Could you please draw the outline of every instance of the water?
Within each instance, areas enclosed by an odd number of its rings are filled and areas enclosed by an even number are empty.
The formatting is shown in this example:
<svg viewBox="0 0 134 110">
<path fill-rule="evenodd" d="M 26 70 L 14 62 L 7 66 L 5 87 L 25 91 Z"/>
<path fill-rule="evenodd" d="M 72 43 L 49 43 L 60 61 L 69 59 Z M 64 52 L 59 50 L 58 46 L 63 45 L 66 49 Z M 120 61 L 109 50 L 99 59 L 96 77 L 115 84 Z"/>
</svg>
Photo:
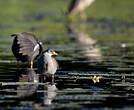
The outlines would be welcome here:
<svg viewBox="0 0 134 110">
<path fill-rule="evenodd" d="M 0 108 L 3 109 L 26 109 L 24 110 L 31 109 L 90 109 L 92 110 L 97 109 L 104 109 L 108 110 L 115 109 L 133 109 L 134 93 L 134 85 L 133 80 L 134 76 L 133 71 L 134 73 L 133 64 L 134 64 L 133 59 L 133 45 L 128 43 L 124 44 L 116 43 L 105 43 L 101 44 L 101 46 L 97 44 L 95 40 L 87 37 L 84 33 L 80 32 L 81 33 L 72 33 L 77 34 L 77 38 L 75 35 L 73 38 L 73 43 L 61 45 L 47 45 L 55 49 L 59 52 L 59 57 L 57 57 L 60 67 L 55 75 L 55 82 L 51 84 L 51 79 L 47 79 L 44 83 L 41 79 L 42 75 L 37 73 L 36 68 L 32 69 L 28 68 L 25 63 L 17 67 L 16 62 L 11 54 L 3 53 L 3 57 L 1 54 L 1 59 L 6 58 L 0 61 L 0 80 L 1 84 L 0 95 L 1 96 L 0 101 Z M 85 36 L 87 39 L 85 44 L 79 39 L 83 39 Z"/>
<path fill-rule="evenodd" d="M 134 26 L 133 22 L 126 21 L 114 18 L 102 18 L 104 19 L 96 18 L 90 19 L 86 22 L 80 21 L 81 22 L 67 23 L 64 18 L 65 17 L 60 17 L 52 11 L 50 7 L 47 7 L 45 11 L 40 6 L 44 7 L 44 2 L 40 0 L 37 4 L 34 0 L 31 4 L 31 2 L 22 1 L 19 3 L 16 1 L 12 2 L 12 6 L 10 3 L 4 4 L 8 7 L 12 8 L 13 13 L 6 18 L 11 18 L 11 20 L 5 24 L 1 24 L 0 45 L 0 109 L 14 109 L 18 110 L 41 109 L 49 110 L 52 109 L 80 109 L 85 110 L 89 109 L 94 110 L 120 110 L 118 109 L 125 110 L 130 110 L 134 109 L 134 104 L 133 106 L 134 98 L 134 57 L 133 30 Z M 59 63 L 59 68 L 55 75 L 54 83 L 51 82 L 51 78 L 43 79 L 42 75 L 38 73 L 37 68 L 30 69 L 27 64 L 20 64 L 18 67 L 11 51 L 12 37 L 6 37 L 13 33 L 19 31 L 31 31 L 36 33 L 39 40 L 43 42 L 45 50 L 48 47 L 56 50 L 59 54 L 56 58 Z M 35 6 L 33 10 L 32 7 L 25 13 L 20 14 L 21 16 L 15 14 L 14 10 L 22 7 L 17 7 L 21 2 L 23 7 L 22 10 L 27 9 L 28 6 Z M 55 6 L 64 6 L 62 5 L 57 5 L 63 3 L 60 1 L 54 4 L 52 1 L 47 1 L 46 4 L 52 3 L 55 12 Z M 12 15 L 16 16 L 14 22 Z M 5 15 L 3 11 L 3 16 Z"/>
</svg>

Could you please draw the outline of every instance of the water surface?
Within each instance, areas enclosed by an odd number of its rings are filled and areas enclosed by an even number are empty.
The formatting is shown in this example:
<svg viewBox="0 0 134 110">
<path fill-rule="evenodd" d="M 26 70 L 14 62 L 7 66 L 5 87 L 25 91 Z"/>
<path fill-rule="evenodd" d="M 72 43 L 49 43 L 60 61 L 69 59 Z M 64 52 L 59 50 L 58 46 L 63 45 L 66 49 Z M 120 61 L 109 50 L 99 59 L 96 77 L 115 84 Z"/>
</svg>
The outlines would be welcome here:
<svg viewBox="0 0 134 110">
<path fill-rule="evenodd" d="M 90 18 L 86 21 L 80 21 L 70 23 L 66 22 L 65 18 L 63 13 L 56 8 L 56 6 L 60 6 L 62 10 L 63 5 L 62 1 L 59 0 L 56 4 L 52 2 L 46 0 L 46 4 L 53 6 L 53 9 L 46 5 L 45 12 L 43 6 L 44 1 L 40 0 L 40 2 L 33 2 L 36 4 L 33 4 L 29 1 L 18 2 L 14 0 L 14 2 L 7 2 L 7 4 L 1 1 L 2 5 L 8 7 L 8 11 L 4 10 L 2 17 L 8 13 L 8 19 L 6 24 L 1 18 L 0 20 L 1 24 L 0 45 L 0 109 L 26 109 L 81 109 L 89 109 L 93 110 L 95 109 L 99 110 L 104 109 L 108 110 L 115 109 L 134 109 L 134 82 L 134 48 L 133 33 L 134 25 L 133 21 L 126 20 L 118 18 L 121 16 L 112 17 L 100 16 Z M 44 80 L 37 70 L 36 66 L 32 69 L 25 63 L 18 66 L 16 60 L 13 55 L 11 51 L 12 38 L 9 35 L 15 32 L 21 32 L 24 31 L 30 31 L 34 32 L 39 40 L 43 42 L 44 50 L 48 47 L 56 50 L 59 54 L 56 58 L 59 63 L 59 68 L 56 73 L 54 83 L 51 82 L 51 78 Z M 28 9 L 26 13 L 24 13 L 25 8 Z M 101 7 L 97 1 L 96 5 Z M 17 16 L 18 11 L 22 13 Z M 95 5 L 91 9 L 91 10 L 95 9 Z M 102 0 L 102 4 L 103 4 L 105 0 Z M 18 8 L 19 4 L 22 4 Z"/>
</svg>

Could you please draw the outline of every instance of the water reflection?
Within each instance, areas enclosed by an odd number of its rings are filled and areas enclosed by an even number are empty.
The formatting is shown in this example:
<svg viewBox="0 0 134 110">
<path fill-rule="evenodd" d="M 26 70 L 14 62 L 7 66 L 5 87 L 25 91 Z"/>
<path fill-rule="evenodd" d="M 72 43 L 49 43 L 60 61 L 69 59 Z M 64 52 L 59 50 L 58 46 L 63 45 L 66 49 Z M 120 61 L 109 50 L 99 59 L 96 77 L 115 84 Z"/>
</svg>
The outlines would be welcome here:
<svg viewBox="0 0 134 110">
<path fill-rule="evenodd" d="M 25 72 L 23 71 L 25 70 L 20 70 L 24 72 L 24 73 L 20 75 L 19 80 L 19 82 L 22 82 L 22 83 L 23 84 L 23 82 L 28 82 L 33 82 L 33 84 L 30 84 L 26 83 L 28 84 L 20 85 L 17 87 L 17 96 L 20 97 L 26 97 L 31 95 L 35 93 L 37 89 L 38 85 L 37 84 L 35 84 L 39 82 L 39 78 L 34 69 L 30 68 L 27 68 Z"/>
<path fill-rule="evenodd" d="M 23 68 L 16 70 L 16 76 L 17 76 L 14 82 L 3 82 L 4 85 L 1 86 L 0 95 L 1 96 L 0 101 L 0 107 L 2 106 L 6 107 L 15 108 L 15 107 L 25 109 L 23 108 L 32 109 L 62 109 L 67 108 L 69 109 L 70 107 L 73 109 L 78 108 L 82 108 L 102 107 L 107 107 L 105 108 L 112 107 L 121 107 L 129 105 L 132 105 L 134 100 L 132 96 L 133 94 L 133 76 L 130 77 L 126 76 L 126 79 L 124 83 L 120 78 L 121 74 L 119 77 L 112 76 L 114 77 L 107 76 L 106 80 L 101 79 L 101 81 L 96 77 L 92 77 L 93 79 L 91 80 L 89 78 L 94 75 L 88 74 L 81 74 L 72 75 L 68 73 L 68 77 L 67 78 L 65 76 L 57 74 L 61 77 L 55 77 L 55 83 L 54 83 L 47 81 L 42 82 L 40 79 L 41 75 L 36 72 L 36 69 L 27 68 Z M 95 83 L 92 81 L 94 79 Z M 70 102 L 72 105 L 70 106 Z"/>
<path fill-rule="evenodd" d="M 46 80 L 45 80 L 42 82 L 39 78 L 43 76 L 37 73 L 35 68 L 20 68 L 16 69 L 16 73 L 14 70 L 16 78 L 14 81 L 15 82 L 3 82 L 1 86 L 0 95 L 2 98 L 0 100 L 0 107 L 3 106 L 11 106 L 9 107 L 23 106 L 23 107 L 28 105 L 28 108 L 35 107 L 35 109 L 37 105 L 39 107 L 51 105 L 53 100 L 55 99 L 57 93 L 57 88 L 54 82 L 53 84 L 50 79 L 50 82 L 46 82 Z M 44 79 L 44 75 L 43 78 L 41 79 Z M 30 103 L 30 107 L 29 105 Z"/>
<path fill-rule="evenodd" d="M 56 91 L 57 89 L 54 83 L 53 84 L 49 83 L 43 86 L 47 87 L 46 88 L 46 91 L 44 91 L 44 102 L 43 100 L 44 105 L 51 105 L 52 103 L 52 102 L 56 96 L 57 95 Z"/>
<path fill-rule="evenodd" d="M 76 43 L 77 44 L 77 48 L 81 49 L 81 51 L 79 51 L 79 54 L 82 55 L 86 56 L 84 57 L 90 60 L 91 61 L 96 61 L 94 62 L 98 61 L 101 61 L 102 59 L 102 54 L 100 49 L 98 45 L 97 46 L 97 41 L 95 39 L 91 38 L 89 34 L 86 32 L 86 28 L 84 24 L 80 24 L 68 23 L 67 27 L 69 35 L 71 41 Z"/>
<path fill-rule="evenodd" d="M 35 69 L 29 68 L 27 68 L 24 74 L 21 74 L 20 78 L 19 76 L 19 82 L 30 82 L 26 84 L 24 83 L 23 85 L 23 83 L 18 86 L 17 89 L 17 95 L 19 98 L 23 97 L 21 98 L 28 97 L 33 97 L 33 95 L 35 100 L 37 99 L 39 103 L 37 104 L 42 105 L 42 104 L 45 105 L 51 105 L 57 93 L 56 92 L 57 89 L 54 83 L 53 84 L 50 79 L 50 82 L 46 82 L 46 81 L 43 83 L 40 83 L 40 81 L 42 82 L 42 80 L 40 80 L 39 81 L 40 77 L 44 77 L 42 78 L 41 79 L 45 79 L 43 78 L 45 77 L 35 72 Z M 24 71 L 23 69 L 22 71 Z"/>
<path fill-rule="evenodd" d="M 27 70 L 26 68 L 26 73 L 21 75 L 20 79 L 19 77 L 19 82 L 30 82 L 28 83 L 23 85 L 19 85 L 17 88 L 17 96 L 20 97 L 29 97 L 27 96 L 31 97 L 32 95 L 36 98 L 33 98 L 39 102 L 38 104 L 41 106 L 44 105 L 51 105 L 57 93 L 56 92 L 57 89 L 54 83 L 53 84 L 50 79 L 50 82 L 46 82 L 46 80 L 43 81 L 45 83 L 43 83 L 42 84 L 42 80 L 38 80 L 40 79 L 44 79 L 44 78 L 45 77 L 41 75 L 37 73 L 36 73 L 34 69 L 28 68 Z M 42 78 L 39 77 L 44 77 Z"/>
</svg>

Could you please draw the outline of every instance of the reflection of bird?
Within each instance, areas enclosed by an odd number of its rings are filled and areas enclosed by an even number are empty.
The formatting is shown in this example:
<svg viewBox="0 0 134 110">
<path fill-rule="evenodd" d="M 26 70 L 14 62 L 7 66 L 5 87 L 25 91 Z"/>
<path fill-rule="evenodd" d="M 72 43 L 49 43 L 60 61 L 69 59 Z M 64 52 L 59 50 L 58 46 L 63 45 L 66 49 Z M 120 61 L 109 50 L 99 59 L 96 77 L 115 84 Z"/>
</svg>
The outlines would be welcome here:
<svg viewBox="0 0 134 110">
<path fill-rule="evenodd" d="M 55 97 L 57 93 L 56 92 L 57 89 L 55 85 L 53 84 L 48 84 L 47 87 L 47 92 L 44 92 L 44 104 L 47 105 L 51 105 L 52 103 L 52 101 Z"/>
<path fill-rule="evenodd" d="M 72 39 L 74 43 L 75 41 L 78 45 L 79 46 L 82 48 L 83 48 L 83 50 L 79 52 L 83 55 L 84 55 L 84 56 L 92 61 L 96 61 L 98 62 L 99 60 L 99 63 L 102 59 L 102 54 L 99 47 L 97 45 L 97 41 L 91 37 L 90 36 L 85 30 L 82 30 L 87 28 L 82 28 L 80 24 L 79 26 L 72 23 L 68 23 L 67 28 L 70 36 L 71 33 L 70 39 Z"/>
<path fill-rule="evenodd" d="M 38 86 L 36 83 L 39 81 L 38 75 L 36 73 L 33 68 L 29 68 L 25 70 L 24 69 L 20 71 L 24 74 L 21 74 L 20 78 L 19 76 L 19 81 L 20 83 L 21 81 L 22 85 L 19 85 L 17 88 L 17 96 L 22 97 L 27 97 L 31 96 L 35 93 Z M 22 82 L 26 83 L 24 82 L 29 82 L 29 84 L 22 84 L 24 83 Z M 32 83 L 34 84 L 30 84 L 30 82 Z"/>
<path fill-rule="evenodd" d="M 46 75 L 52 75 L 52 79 L 53 77 L 52 81 L 54 81 L 54 75 L 58 67 L 58 64 L 55 58 L 53 57 L 58 55 L 55 51 L 51 49 L 48 49 L 42 53 L 44 54 L 42 55 L 41 56 L 38 60 L 37 63 L 37 67 L 39 70 L 40 72 L 40 68 L 42 70 L 43 68 L 43 74 Z"/>
<path fill-rule="evenodd" d="M 13 36 L 14 36 L 14 38 L 12 46 L 12 51 L 18 62 L 19 61 L 23 61 L 21 62 L 30 61 L 30 65 L 32 69 L 33 65 L 33 60 L 41 53 L 42 49 L 41 42 L 38 42 L 34 35 L 31 33 L 25 32 L 21 32 L 23 33 L 17 33 L 10 35 Z"/>
<path fill-rule="evenodd" d="M 85 14 L 83 13 L 85 9 L 86 8 L 94 2 L 96 0 L 72 0 L 72 2 L 71 2 L 69 7 L 68 12 L 69 15 L 73 15 L 79 13 L 81 14 L 79 15 L 83 18 L 86 18 Z"/>
</svg>

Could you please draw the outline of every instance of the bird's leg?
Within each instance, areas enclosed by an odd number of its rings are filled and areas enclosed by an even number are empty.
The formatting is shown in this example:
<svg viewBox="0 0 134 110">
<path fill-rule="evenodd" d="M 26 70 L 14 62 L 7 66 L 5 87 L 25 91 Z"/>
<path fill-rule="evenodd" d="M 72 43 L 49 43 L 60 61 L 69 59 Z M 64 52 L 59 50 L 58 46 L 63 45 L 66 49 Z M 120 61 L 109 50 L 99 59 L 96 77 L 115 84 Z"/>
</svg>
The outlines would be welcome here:
<svg viewBox="0 0 134 110">
<path fill-rule="evenodd" d="M 30 68 L 33 68 L 33 61 L 30 61 Z"/>
<path fill-rule="evenodd" d="M 54 84 L 54 73 L 52 76 L 52 84 Z"/>
</svg>

